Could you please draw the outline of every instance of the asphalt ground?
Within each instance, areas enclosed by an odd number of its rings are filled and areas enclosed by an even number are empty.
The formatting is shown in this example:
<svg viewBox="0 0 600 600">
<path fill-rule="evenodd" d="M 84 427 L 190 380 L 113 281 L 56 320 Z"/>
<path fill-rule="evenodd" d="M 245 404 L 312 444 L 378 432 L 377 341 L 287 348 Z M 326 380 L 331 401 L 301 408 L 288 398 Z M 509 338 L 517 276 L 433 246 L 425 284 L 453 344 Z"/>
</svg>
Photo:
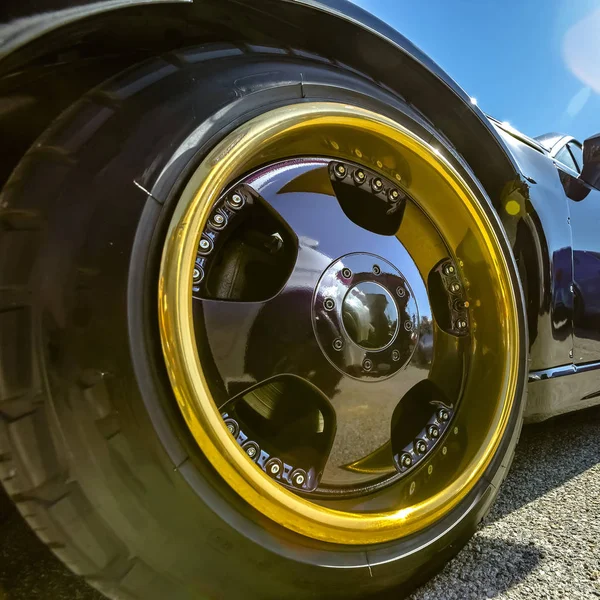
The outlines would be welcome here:
<svg viewBox="0 0 600 600">
<path fill-rule="evenodd" d="M 492 510 L 478 532 L 461 553 L 443 569 L 441 573 L 411 596 L 411 600 L 478 600 L 488 598 L 512 600 L 590 600 L 600 597 L 600 406 L 524 428 L 511 471 Z M 101 596 L 78 577 L 70 573 L 38 539 L 22 520 L 4 493 L 0 493 L 0 600 L 100 600 Z"/>
</svg>

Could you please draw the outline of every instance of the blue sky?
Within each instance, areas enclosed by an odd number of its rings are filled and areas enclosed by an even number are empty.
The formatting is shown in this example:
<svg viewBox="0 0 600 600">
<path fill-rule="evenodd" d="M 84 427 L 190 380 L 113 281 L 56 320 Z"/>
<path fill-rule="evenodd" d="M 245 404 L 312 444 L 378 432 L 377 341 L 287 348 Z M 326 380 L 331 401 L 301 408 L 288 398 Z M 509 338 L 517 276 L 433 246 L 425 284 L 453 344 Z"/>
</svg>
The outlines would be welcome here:
<svg viewBox="0 0 600 600">
<path fill-rule="evenodd" d="M 600 0 L 422 0 L 418 2 L 402 0 L 354 0 L 358 4 L 395 28 L 417 45 L 444 69 L 470 96 L 474 96 L 482 110 L 531 136 L 553 131 L 571 134 L 581 140 L 600 131 Z"/>
</svg>

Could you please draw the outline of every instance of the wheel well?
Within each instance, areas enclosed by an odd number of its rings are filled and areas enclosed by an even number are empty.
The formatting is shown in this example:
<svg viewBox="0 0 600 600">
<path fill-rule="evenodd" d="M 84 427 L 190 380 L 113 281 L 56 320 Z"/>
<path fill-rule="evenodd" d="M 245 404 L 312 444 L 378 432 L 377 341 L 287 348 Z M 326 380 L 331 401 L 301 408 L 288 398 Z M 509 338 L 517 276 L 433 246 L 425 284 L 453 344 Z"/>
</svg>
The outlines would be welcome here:
<svg viewBox="0 0 600 600">
<path fill-rule="evenodd" d="M 264 0 L 251 5 L 233 0 L 207 0 L 200 5 L 193 3 L 143 5 L 108 11 L 74 21 L 51 31 L 15 50 L 0 62 L 0 92 L 5 110 L 0 111 L 0 129 L 6 132 L 3 138 L 9 142 L 5 150 L 6 159 L 0 171 L 0 185 L 4 183 L 23 154 L 36 138 L 60 112 L 89 89 L 128 66 L 149 56 L 190 45 L 208 42 L 231 42 L 265 46 L 265 51 L 271 51 L 282 44 L 326 57 L 343 67 L 366 74 L 382 86 L 400 95 L 417 109 L 447 137 L 469 164 L 494 202 L 499 201 L 503 184 L 515 176 L 514 168 L 505 151 L 476 113 L 439 77 L 424 67 L 421 61 L 424 57 L 410 54 L 419 52 L 406 41 L 406 50 L 368 29 L 334 14 L 295 2 Z"/>
</svg>

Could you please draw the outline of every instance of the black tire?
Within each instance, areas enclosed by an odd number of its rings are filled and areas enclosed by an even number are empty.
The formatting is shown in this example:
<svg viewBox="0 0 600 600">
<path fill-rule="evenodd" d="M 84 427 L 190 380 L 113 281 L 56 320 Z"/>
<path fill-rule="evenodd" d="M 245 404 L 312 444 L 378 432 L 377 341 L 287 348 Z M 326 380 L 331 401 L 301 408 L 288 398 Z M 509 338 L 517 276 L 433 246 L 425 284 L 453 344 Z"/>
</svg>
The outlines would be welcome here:
<svg viewBox="0 0 600 600">
<path fill-rule="evenodd" d="M 366 597 L 394 588 L 404 594 L 442 567 L 467 541 L 489 508 L 508 469 L 521 428 L 526 372 L 526 341 L 523 337 L 520 386 L 506 433 L 488 471 L 460 505 L 434 526 L 401 540 L 369 547 L 337 546 L 304 538 L 272 523 L 236 496 L 199 452 L 175 404 L 162 357 L 156 317 L 157 274 L 166 228 L 179 191 L 207 150 L 239 124 L 271 108 L 311 99 L 334 100 L 361 106 L 389 116 L 450 148 L 425 120 L 399 98 L 366 77 L 318 57 L 281 49 L 213 45 L 151 60 L 126 71 L 90 93 L 63 114 L 27 153 L 3 190 L 0 203 L 0 475 L 7 491 L 31 526 L 65 564 L 109 597 L 143 599 L 260 598 Z M 467 167 L 456 155 L 456 165 L 477 185 Z M 511 261 L 515 287 L 520 287 Z"/>
</svg>

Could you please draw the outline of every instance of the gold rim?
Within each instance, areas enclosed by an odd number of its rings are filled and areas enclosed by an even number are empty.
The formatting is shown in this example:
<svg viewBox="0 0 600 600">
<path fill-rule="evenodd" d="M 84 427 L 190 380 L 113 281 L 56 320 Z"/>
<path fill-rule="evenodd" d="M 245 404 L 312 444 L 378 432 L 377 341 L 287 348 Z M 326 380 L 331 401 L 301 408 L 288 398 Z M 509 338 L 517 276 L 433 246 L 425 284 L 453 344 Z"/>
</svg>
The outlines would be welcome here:
<svg viewBox="0 0 600 600">
<path fill-rule="evenodd" d="M 444 517 L 471 491 L 489 465 L 503 437 L 517 393 L 520 345 L 516 297 L 507 263 L 493 225 L 472 190 L 441 152 L 406 128 L 388 118 L 354 106 L 321 102 L 311 102 L 275 109 L 245 123 L 219 143 L 202 162 L 186 186 L 172 218 L 163 253 L 159 283 L 159 323 L 164 356 L 175 396 L 188 426 L 203 453 L 228 484 L 253 507 L 283 527 L 314 539 L 341 544 L 372 544 L 396 539 L 423 529 Z M 191 285 L 196 250 L 212 205 L 228 185 L 249 170 L 278 158 L 318 153 L 350 157 L 389 177 L 391 171 L 423 208 L 436 226 L 447 234 L 448 243 L 484 283 L 474 284 L 485 307 L 476 308 L 474 321 L 482 336 L 475 335 L 473 364 L 489 365 L 493 356 L 494 371 L 489 388 L 494 392 L 485 409 L 462 406 L 465 416 L 459 427 L 469 429 L 470 441 L 452 479 L 428 495 L 411 494 L 412 500 L 384 512 L 345 511 L 310 501 L 283 488 L 254 465 L 230 434 L 215 404 L 202 367 L 193 328 Z M 404 241 L 417 261 L 426 261 L 429 249 L 418 249 L 417 228 Z M 474 396 L 482 381 L 474 376 L 462 393 Z M 351 142 L 343 144 L 335 141 L 357 139 L 363 150 Z M 365 149 L 385 148 L 385 153 L 366 152 Z M 386 155 L 382 160 L 365 157 Z"/>
</svg>

